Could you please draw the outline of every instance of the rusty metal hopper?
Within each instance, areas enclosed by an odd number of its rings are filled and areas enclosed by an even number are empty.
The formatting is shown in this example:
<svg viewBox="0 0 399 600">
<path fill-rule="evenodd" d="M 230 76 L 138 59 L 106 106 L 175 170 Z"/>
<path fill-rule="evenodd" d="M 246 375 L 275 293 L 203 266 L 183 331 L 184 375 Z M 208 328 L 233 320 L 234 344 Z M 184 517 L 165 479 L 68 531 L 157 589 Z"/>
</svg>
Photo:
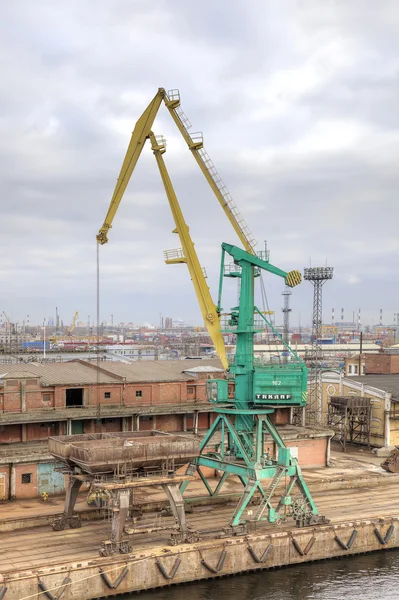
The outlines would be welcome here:
<svg viewBox="0 0 399 600">
<path fill-rule="evenodd" d="M 155 469 L 167 461 L 177 467 L 186 463 L 191 459 L 199 454 L 199 439 L 193 436 L 173 435 L 157 431 L 149 432 L 133 432 L 49 437 L 49 451 L 57 459 L 67 464 L 71 467 L 76 466 L 86 473 L 92 474 L 101 473 L 112 473 L 121 464 L 128 464 L 130 470 L 134 471 L 143 468 L 151 468 Z"/>
</svg>

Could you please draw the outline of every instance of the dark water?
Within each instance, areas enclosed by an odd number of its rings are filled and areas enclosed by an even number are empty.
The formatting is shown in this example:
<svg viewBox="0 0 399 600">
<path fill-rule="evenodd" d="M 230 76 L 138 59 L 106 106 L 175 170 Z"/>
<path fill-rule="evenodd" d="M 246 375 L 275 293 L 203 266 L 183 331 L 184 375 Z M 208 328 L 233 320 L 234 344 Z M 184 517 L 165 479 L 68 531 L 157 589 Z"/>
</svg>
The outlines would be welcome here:
<svg viewBox="0 0 399 600">
<path fill-rule="evenodd" d="M 144 593 L 123 596 L 124 600 L 131 598 L 137 600 L 306 600 L 314 599 L 327 600 L 384 600 L 399 599 L 399 551 L 394 550 L 315 563 L 310 563 L 299 566 L 211 580 L 190 584 L 180 585 Z"/>
</svg>

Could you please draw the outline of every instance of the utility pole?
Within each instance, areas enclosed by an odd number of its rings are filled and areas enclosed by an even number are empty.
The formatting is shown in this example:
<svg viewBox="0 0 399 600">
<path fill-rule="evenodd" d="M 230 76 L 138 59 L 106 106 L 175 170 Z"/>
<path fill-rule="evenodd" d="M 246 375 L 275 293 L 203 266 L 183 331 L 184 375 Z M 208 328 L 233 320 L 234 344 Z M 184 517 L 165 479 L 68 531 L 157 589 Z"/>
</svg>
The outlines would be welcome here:
<svg viewBox="0 0 399 600">
<path fill-rule="evenodd" d="M 47 359 L 46 358 L 46 320 L 44 317 L 43 324 L 43 360 Z"/>
<path fill-rule="evenodd" d="M 322 352 L 320 341 L 322 330 L 322 288 L 326 281 L 333 278 L 333 267 L 314 267 L 304 269 L 304 279 L 311 282 L 314 288 L 312 327 L 312 345 L 310 362 L 309 379 L 308 396 L 306 410 L 306 424 L 322 424 L 322 387 L 321 374 Z M 343 308 L 341 313 L 343 316 Z"/>
</svg>

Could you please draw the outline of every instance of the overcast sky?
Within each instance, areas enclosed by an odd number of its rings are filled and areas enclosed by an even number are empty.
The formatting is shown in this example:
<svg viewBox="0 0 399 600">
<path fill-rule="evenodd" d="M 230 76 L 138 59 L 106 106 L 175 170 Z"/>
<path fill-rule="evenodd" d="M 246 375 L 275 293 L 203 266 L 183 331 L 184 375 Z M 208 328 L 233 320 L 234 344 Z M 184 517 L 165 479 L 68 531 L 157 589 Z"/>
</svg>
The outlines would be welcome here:
<svg viewBox="0 0 399 600">
<path fill-rule="evenodd" d="M 397 1 L 297 0 L 142 1 L 130 0 L 14 0 L 0 5 L 0 175 L 2 215 L 0 242 L 1 311 L 5 310 L 14 321 L 36 322 L 55 314 L 55 305 L 67 324 L 77 308 L 83 321 L 96 314 L 96 232 L 102 225 L 135 121 L 160 87 L 179 88 L 183 107 L 195 130 L 204 132 L 206 148 L 261 247 L 267 239 L 273 264 L 287 270 L 328 264 L 335 267 L 334 280 L 324 287 L 324 319 L 331 322 L 331 308 L 345 307 L 345 320 L 352 320 L 353 311 L 361 308 L 365 321 L 378 323 L 380 307 L 384 309 L 384 322 L 393 322 L 393 312 L 399 312 L 398 286 L 399 92 L 399 7 Z M 180 246 L 150 146 L 146 147 L 116 216 L 108 244 L 100 249 L 101 281 L 101 320 L 119 322 L 159 322 L 159 313 L 194 324 L 202 321 L 185 265 L 164 266 L 162 250 Z M 212 290 L 216 292 L 221 241 L 239 242 L 165 108 L 161 108 L 153 130 L 169 140 L 165 159 Z M 307 281 L 292 293 L 293 324 L 310 322 L 313 289 Z M 283 280 L 269 275 L 265 278 L 270 307 L 277 310 L 276 321 L 281 323 Z M 225 307 L 236 298 L 233 289 Z"/>
</svg>

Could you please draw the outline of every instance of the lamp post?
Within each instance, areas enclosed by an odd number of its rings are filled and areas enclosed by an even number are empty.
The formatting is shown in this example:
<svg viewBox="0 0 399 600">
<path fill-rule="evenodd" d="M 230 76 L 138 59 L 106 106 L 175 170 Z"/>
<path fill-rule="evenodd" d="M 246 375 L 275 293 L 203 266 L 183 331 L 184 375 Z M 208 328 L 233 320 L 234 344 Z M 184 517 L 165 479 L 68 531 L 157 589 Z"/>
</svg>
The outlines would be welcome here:
<svg viewBox="0 0 399 600">
<path fill-rule="evenodd" d="M 47 359 L 46 358 L 46 320 L 44 317 L 43 324 L 43 330 L 44 334 L 43 335 L 43 360 Z"/>
</svg>

